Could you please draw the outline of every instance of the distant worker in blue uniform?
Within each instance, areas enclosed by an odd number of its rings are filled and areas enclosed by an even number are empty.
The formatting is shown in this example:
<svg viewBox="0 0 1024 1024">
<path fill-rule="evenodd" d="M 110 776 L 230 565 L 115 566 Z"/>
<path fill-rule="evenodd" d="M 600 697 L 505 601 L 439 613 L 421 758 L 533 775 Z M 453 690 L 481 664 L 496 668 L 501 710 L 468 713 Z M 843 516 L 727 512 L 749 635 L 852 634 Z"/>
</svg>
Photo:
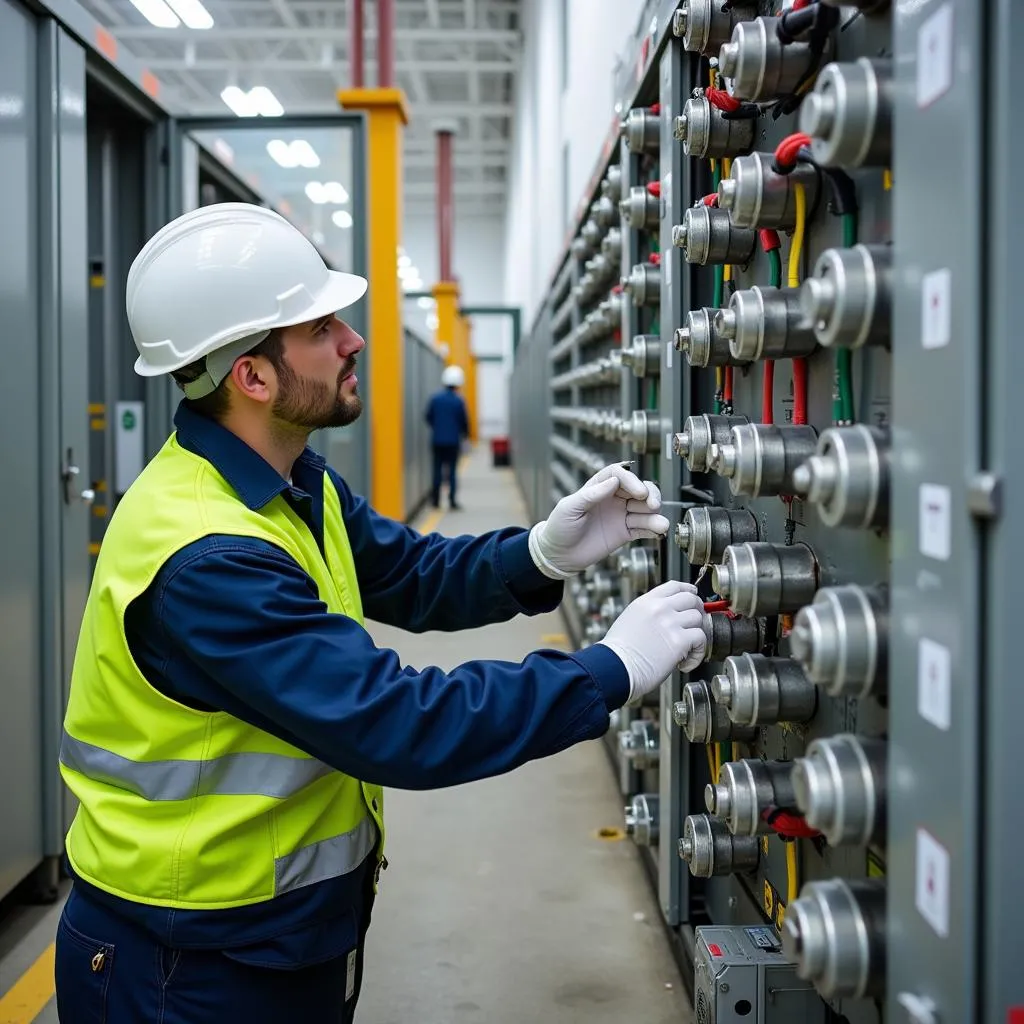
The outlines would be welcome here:
<svg viewBox="0 0 1024 1024">
<path fill-rule="evenodd" d="M 425 418 L 431 429 L 431 440 L 433 469 L 432 482 L 432 504 L 434 508 L 440 508 L 440 495 L 443 477 L 447 477 L 449 502 L 451 509 L 461 509 L 456 500 L 457 482 L 457 466 L 463 441 L 469 437 L 469 424 L 465 401 L 457 391 L 465 384 L 464 370 L 457 365 L 446 366 L 442 373 L 442 389 L 433 395 L 428 402 Z"/>
<path fill-rule="evenodd" d="M 705 648 L 703 604 L 690 584 L 666 582 L 628 605 L 600 643 L 578 652 L 537 650 L 519 662 L 470 660 L 449 671 L 404 665 L 394 651 L 378 647 L 364 627 L 364 616 L 415 632 L 471 628 L 556 609 L 568 579 L 636 538 L 664 535 L 658 488 L 618 464 L 605 467 L 530 529 L 504 528 L 478 536 L 425 536 L 377 513 L 306 444 L 311 431 L 350 425 L 362 412 L 357 379 L 364 340 L 335 314 L 363 297 L 366 280 L 329 270 L 305 237 L 272 211 L 248 204 L 219 204 L 186 214 L 158 231 L 134 260 L 127 279 L 127 313 L 142 377 L 170 374 L 184 393 L 169 438 L 125 494 L 112 517 L 97 561 L 75 656 L 60 755 L 60 773 L 79 803 L 65 843 L 72 888 L 58 924 L 55 966 L 57 1008 L 62 1024 L 217 1024 L 235 1020 L 253 1024 L 352 1022 L 362 979 L 364 941 L 385 860 L 384 787 L 429 790 L 496 776 L 607 732 L 610 711 L 657 688 L 679 662 L 695 668 Z"/>
</svg>

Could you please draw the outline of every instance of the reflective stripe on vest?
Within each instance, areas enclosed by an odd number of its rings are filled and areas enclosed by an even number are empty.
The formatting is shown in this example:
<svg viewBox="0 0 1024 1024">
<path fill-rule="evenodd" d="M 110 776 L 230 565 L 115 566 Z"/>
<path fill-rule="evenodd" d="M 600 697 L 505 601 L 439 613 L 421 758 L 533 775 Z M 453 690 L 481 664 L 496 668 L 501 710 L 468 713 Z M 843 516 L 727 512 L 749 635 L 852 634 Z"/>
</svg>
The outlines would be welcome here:
<svg viewBox="0 0 1024 1024">
<path fill-rule="evenodd" d="M 275 891 L 277 895 L 353 871 L 362 863 L 372 850 L 377 840 L 378 831 L 372 818 L 367 816 L 352 830 L 299 849 L 275 860 Z"/>
<path fill-rule="evenodd" d="M 151 801 L 177 801 L 199 796 L 261 796 L 283 799 L 294 795 L 333 770 L 314 758 L 298 758 L 268 753 L 234 753 L 202 761 L 188 760 L 133 761 L 120 755 L 72 737 L 65 730 L 60 749 L 60 763 L 95 781 L 115 786 Z"/>
</svg>

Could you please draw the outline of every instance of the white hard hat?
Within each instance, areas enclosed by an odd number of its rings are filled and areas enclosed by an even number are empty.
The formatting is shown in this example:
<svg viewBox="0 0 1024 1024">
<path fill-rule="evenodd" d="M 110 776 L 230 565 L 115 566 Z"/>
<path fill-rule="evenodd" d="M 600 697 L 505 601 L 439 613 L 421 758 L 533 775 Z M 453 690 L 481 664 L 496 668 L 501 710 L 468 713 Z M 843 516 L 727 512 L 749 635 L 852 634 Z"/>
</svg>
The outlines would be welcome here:
<svg viewBox="0 0 1024 1024">
<path fill-rule="evenodd" d="M 447 387 L 462 387 L 465 381 L 465 377 L 463 369 L 456 365 L 450 365 L 443 370 L 442 377 L 442 384 Z"/>
<path fill-rule="evenodd" d="M 223 202 L 189 212 L 163 227 L 150 239 L 132 263 L 127 277 L 126 306 L 129 325 L 139 353 L 134 370 L 146 377 L 169 373 L 208 356 L 205 375 L 185 389 L 187 397 L 197 398 L 214 390 L 239 356 L 257 346 L 273 329 L 319 319 L 357 302 L 367 290 L 366 278 L 329 270 L 315 247 L 302 233 L 276 212 L 253 204 Z"/>
</svg>

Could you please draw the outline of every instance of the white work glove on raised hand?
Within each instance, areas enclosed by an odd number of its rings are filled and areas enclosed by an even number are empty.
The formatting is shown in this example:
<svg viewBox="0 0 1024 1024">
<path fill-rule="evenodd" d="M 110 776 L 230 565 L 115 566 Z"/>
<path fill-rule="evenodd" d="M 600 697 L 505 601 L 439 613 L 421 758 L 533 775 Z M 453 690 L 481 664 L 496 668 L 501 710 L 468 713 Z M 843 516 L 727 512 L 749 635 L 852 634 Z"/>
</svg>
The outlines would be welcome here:
<svg viewBox="0 0 1024 1024">
<path fill-rule="evenodd" d="M 534 525 L 529 534 L 529 552 L 539 571 L 553 579 L 567 579 L 606 557 L 634 539 L 657 537 L 668 532 L 669 520 L 659 513 L 661 498 L 660 489 L 652 481 L 642 481 L 619 462 L 605 467 L 588 480 L 579 490 L 561 499 L 555 506 L 547 519 Z"/>
<path fill-rule="evenodd" d="M 631 602 L 614 622 L 600 643 L 610 648 L 625 665 L 630 679 L 629 701 L 634 701 L 658 687 L 679 663 L 682 671 L 690 671 L 703 661 L 707 637 L 703 628 L 704 616 L 703 601 L 692 584 L 671 580 L 658 586 Z"/>
</svg>

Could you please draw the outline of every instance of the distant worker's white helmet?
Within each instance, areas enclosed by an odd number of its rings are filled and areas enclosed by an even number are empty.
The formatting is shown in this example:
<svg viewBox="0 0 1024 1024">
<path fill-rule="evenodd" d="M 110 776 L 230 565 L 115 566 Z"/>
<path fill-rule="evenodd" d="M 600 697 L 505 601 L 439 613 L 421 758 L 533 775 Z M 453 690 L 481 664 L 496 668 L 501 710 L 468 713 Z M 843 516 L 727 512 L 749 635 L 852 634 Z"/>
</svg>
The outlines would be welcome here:
<svg viewBox="0 0 1024 1024">
<path fill-rule="evenodd" d="M 447 387 L 462 387 L 465 382 L 465 377 L 463 369 L 456 365 L 450 365 L 443 370 L 442 377 L 442 384 Z"/>
<path fill-rule="evenodd" d="M 329 270 L 315 247 L 301 232 L 276 212 L 253 204 L 224 202 L 189 212 L 163 227 L 150 239 L 132 263 L 127 277 L 126 302 L 128 322 L 139 353 L 134 369 L 141 376 L 150 377 L 175 371 L 207 356 L 205 374 L 184 389 L 188 397 L 197 398 L 214 391 L 238 357 L 258 345 L 273 329 L 315 320 L 352 305 L 366 293 L 367 281 L 363 277 Z"/>
</svg>

